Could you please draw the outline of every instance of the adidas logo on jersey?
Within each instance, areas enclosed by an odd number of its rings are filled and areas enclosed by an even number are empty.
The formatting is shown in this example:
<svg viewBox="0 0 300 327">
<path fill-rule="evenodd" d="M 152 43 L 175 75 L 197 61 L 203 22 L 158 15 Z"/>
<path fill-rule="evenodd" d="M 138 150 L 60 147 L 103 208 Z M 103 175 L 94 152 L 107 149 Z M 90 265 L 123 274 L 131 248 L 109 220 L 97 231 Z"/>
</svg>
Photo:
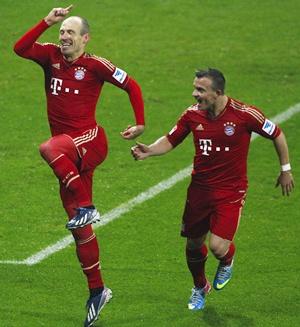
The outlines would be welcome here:
<svg viewBox="0 0 300 327">
<path fill-rule="evenodd" d="M 56 64 L 52 64 L 52 67 L 57 68 L 55 69 L 60 69 L 60 63 L 54 63 Z"/>
<path fill-rule="evenodd" d="M 196 128 L 197 131 L 203 131 L 204 129 L 202 125 L 203 124 L 199 124 Z"/>
<path fill-rule="evenodd" d="M 82 148 L 82 156 L 83 156 L 87 153 L 87 149 L 83 147 Z"/>
</svg>

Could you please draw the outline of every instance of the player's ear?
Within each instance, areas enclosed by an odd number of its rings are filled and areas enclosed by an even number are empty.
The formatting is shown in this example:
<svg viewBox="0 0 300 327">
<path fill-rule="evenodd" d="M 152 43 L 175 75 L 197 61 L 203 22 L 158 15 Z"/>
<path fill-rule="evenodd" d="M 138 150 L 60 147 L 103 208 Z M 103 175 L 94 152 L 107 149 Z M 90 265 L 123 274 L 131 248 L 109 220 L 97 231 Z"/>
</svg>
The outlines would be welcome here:
<svg viewBox="0 0 300 327">
<path fill-rule="evenodd" d="M 87 33 L 83 35 L 83 40 L 85 44 L 89 42 L 88 41 L 90 40 L 90 37 L 88 33 Z"/>
</svg>

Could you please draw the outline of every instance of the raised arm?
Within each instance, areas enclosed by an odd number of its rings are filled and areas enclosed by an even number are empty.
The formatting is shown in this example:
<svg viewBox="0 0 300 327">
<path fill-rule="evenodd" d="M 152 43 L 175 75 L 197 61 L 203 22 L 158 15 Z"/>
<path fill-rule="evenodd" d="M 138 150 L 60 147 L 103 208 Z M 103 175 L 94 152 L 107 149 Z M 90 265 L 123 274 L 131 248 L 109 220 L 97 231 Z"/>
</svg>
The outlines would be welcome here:
<svg viewBox="0 0 300 327">
<path fill-rule="evenodd" d="M 68 7 L 64 8 L 53 8 L 49 13 L 44 19 L 46 23 L 50 26 L 62 21 L 69 13 L 72 10 L 73 6 L 74 5 L 69 5 Z"/>
<path fill-rule="evenodd" d="M 289 159 L 288 147 L 285 136 L 283 132 L 281 132 L 279 136 L 274 139 L 273 141 L 279 160 L 281 167 L 281 171 L 279 176 L 277 180 L 276 186 L 277 188 L 280 184 L 281 185 L 282 191 L 282 195 L 289 195 L 292 190 L 293 190 L 294 186 L 293 175 L 292 177 L 291 171 L 291 167 Z"/>
<path fill-rule="evenodd" d="M 151 156 L 157 156 L 162 155 L 168 152 L 173 149 L 173 145 L 171 144 L 166 136 L 163 136 L 150 145 L 149 146 L 141 143 L 137 142 L 136 146 L 135 146 L 131 148 L 131 152 L 135 160 L 143 160 Z"/>
<path fill-rule="evenodd" d="M 15 43 L 14 48 L 15 53 L 22 57 L 30 59 L 34 59 L 43 51 L 43 47 L 35 42 L 44 31 L 48 28 L 54 24 L 63 20 L 65 16 L 69 13 L 72 8 L 72 5 L 66 8 L 53 8 L 45 18 L 27 32 Z"/>
</svg>

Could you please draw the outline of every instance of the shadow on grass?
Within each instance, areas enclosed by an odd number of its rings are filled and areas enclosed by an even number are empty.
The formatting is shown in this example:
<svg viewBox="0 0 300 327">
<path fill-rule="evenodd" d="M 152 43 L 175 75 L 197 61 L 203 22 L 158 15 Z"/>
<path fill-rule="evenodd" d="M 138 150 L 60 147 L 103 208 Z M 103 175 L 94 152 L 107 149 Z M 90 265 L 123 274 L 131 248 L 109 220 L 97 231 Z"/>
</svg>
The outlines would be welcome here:
<svg viewBox="0 0 300 327">
<path fill-rule="evenodd" d="M 3 326 L 0 322 L 0 326 L 11 327 L 17 326 L 40 327 L 44 326 L 51 327 L 61 326 L 70 327 L 75 327 L 83 325 L 85 315 L 84 311 L 81 318 L 75 317 L 71 314 L 67 315 L 63 313 L 51 313 L 51 314 L 43 312 L 39 312 L 36 310 L 20 310 L 17 317 L 14 316 L 12 312 L 7 318 L 7 323 Z M 27 320 L 31 322 L 27 326 Z M 1 309 L 0 310 L 0 314 L 2 318 L 2 316 Z"/>
<path fill-rule="evenodd" d="M 214 307 L 206 307 L 206 308 L 203 312 L 202 320 L 208 325 L 206 326 L 215 326 L 230 327 L 235 326 L 248 327 L 254 326 L 254 322 L 252 318 L 249 318 L 237 313 L 231 313 L 219 314 Z"/>
</svg>

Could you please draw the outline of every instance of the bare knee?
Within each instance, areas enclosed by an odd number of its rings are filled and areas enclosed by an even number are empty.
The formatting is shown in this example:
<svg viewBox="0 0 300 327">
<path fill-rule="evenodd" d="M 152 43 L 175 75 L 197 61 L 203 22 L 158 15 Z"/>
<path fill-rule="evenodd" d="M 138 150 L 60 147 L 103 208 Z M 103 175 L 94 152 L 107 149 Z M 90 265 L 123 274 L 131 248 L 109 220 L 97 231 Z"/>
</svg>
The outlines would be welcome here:
<svg viewBox="0 0 300 327">
<path fill-rule="evenodd" d="M 209 244 L 209 248 L 216 258 L 221 258 L 225 256 L 228 251 L 231 241 L 224 239 L 213 234 L 212 234 L 210 238 Z"/>
</svg>

